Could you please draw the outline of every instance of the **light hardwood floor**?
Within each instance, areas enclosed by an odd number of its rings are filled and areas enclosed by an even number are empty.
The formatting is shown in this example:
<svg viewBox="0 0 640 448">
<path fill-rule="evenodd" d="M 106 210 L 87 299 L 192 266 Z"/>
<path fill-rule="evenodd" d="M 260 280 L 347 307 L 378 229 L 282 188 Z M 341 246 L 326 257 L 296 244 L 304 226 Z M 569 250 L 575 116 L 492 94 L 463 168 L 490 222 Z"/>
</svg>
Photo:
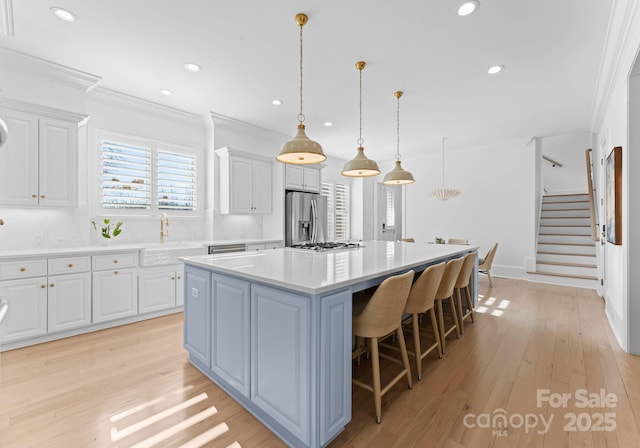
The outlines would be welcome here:
<svg viewBox="0 0 640 448">
<path fill-rule="evenodd" d="M 578 447 L 640 447 L 640 358 L 622 353 L 608 326 L 601 299 L 592 291 L 496 278 L 492 290 L 482 276 L 476 324 L 467 323 L 461 340 L 449 337 L 443 360 L 434 355 L 424 359 L 422 381 L 415 380 L 411 391 L 401 381 L 383 397 L 382 424 L 375 423 L 372 393 L 354 388 L 352 420 L 330 447 Z M 3 353 L 0 357 L 0 447 L 44 447 L 49 448 L 154 446 L 281 447 L 285 444 L 189 364 L 182 346 L 182 318 L 179 314 Z M 507 427 L 498 435 L 493 427 L 468 427 L 475 423 L 484 424 L 483 413 L 490 416 L 505 415 L 516 427 L 523 419 L 533 426 L 541 414 L 551 424 L 544 435 L 542 423 L 531 429 Z M 583 409 L 574 395 L 583 389 L 590 393 L 616 394 L 616 407 Z M 536 406 L 537 390 L 570 394 L 566 407 Z M 603 427 L 616 423 L 615 431 L 578 430 L 587 428 L 589 414 L 596 424 L 597 413 L 614 413 Z M 569 419 L 567 413 L 583 414 L 573 432 L 563 430 Z M 365 361 L 353 373 L 366 379 L 370 371 Z M 383 367 L 390 375 L 393 367 Z"/>
</svg>

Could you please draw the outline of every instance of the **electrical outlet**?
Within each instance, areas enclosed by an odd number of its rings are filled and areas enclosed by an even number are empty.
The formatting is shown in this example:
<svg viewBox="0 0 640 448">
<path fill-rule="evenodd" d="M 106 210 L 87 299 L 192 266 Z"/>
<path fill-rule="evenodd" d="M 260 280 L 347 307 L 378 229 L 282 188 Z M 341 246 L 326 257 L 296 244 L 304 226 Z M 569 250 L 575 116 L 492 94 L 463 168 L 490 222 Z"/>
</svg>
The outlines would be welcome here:
<svg viewBox="0 0 640 448">
<path fill-rule="evenodd" d="M 34 235 L 35 241 L 36 244 L 41 245 L 43 242 L 43 234 L 41 233 L 39 233 Z"/>
</svg>

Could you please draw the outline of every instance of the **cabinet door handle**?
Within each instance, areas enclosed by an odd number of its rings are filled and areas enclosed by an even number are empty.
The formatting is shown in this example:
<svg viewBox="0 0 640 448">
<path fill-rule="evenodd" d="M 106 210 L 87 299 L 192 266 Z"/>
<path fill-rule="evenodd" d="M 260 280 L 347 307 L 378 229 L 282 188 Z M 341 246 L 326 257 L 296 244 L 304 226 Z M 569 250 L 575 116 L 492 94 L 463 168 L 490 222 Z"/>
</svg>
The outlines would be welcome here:
<svg viewBox="0 0 640 448">
<path fill-rule="evenodd" d="M 44 194 L 39 197 L 43 199 L 46 197 Z"/>
<path fill-rule="evenodd" d="M 52 288 L 55 287 L 55 284 L 51 283 L 49 286 Z"/>
<path fill-rule="evenodd" d="M 73 266 L 72 262 L 71 264 L 70 262 L 68 265 L 69 268 L 72 268 Z"/>
<path fill-rule="evenodd" d="M 181 280 L 181 276 L 177 276 L 178 281 L 180 278 Z"/>
<path fill-rule="evenodd" d="M 30 195 L 33 197 L 31 198 L 37 198 L 37 195 L 35 194 Z"/>
<path fill-rule="evenodd" d="M 26 268 L 24 267 L 20 267 L 20 272 L 22 272 L 26 271 Z"/>
<path fill-rule="evenodd" d="M 47 285 L 43 284 L 39 286 L 43 289 L 47 287 L 45 286 Z"/>
<path fill-rule="evenodd" d="M 117 264 L 118 262 L 118 260 L 116 259 L 112 261 L 114 262 L 112 263 Z"/>
<path fill-rule="evenodd" d="M 114 273 L 116 276 L 119 272 L 118 271 L 114 271 Z"/>
<path fill-rule="evenodd" d="M 175 277 L 171 277 L 171 280 L 175 280 Z"/>
</svg>

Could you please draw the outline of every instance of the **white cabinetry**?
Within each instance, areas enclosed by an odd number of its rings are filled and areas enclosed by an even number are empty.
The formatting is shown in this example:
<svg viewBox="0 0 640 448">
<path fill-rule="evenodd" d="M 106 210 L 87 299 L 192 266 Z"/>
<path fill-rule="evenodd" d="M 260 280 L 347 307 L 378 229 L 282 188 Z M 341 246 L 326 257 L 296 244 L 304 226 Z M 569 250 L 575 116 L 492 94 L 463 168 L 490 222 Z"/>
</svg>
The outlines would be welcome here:
<svg viewBox="0 0 640 448">
<path fill-rule="evenodd" d="M 3 100 L 2 105 L 8 109 L 0 109 L 0 115 L 6 122 L 10 130 L 6 144 L 0 152 L 0 204 L 18 206 L 45 206 L 74 207 L 77 202 L 78 157 L 77 153 L 78 143 L 78 126 L 86 117 L 66 112 L 11 100 Z"/>
<path fill-rule="evenodd" d="M 273 249 L 286 247 L 284 245 L 284 241 L 273 241 L 275 242 L 263 243 L 247 244 L 246 247 L 246 251 L 256 251 L 268 249 Z"/>
<path fill-rule="evenodd" d="M 272 165 L 270 160 L 248 153 L 226 148 L 215 150 L 220 160 L 219 174 L 220 184 L 220 213 L 225 214 L 270 214 L 272 210 Z"/>
<path fill-rule="evenodd" d="M 91 291 L 90 256 L 48 259 L 47 301 L 48 305 L 48 332 L 62 331 L 91 324 Z"/>
<path fill-rule="evenodd" d="M 322 167 L 307 167 L 299 165 L 286 164 L 285 167 L 285 189 L 294 190 L 306 191 L 319 193 L 321 190 L 321 171 Z"/>
<path fill-rule="evenodd" d="M 0 341 L 7 342 L 43 335 L 47 332 L 47 277 L 37 277 L 33 278 L 12 280 L 0 282 L 0 296 L 6 297 L 9 303 L 9 310 L 3 323 L 0 327 Z"/>
<path fill-rule="evenodd" d="M 93 267 L 94 271 L 92 275 L 93 285 L 92 301 L 93 305 L 93 322 L 96 323 L 136 315 L 138 310 L 137 279 L 137 253 L 123 253 L 119 254 L 102 255 L 93 257 Z"/>
<path fill-rule="evenodd" d="M 146 313 L 183 305 L 183 266 L 180 265 L 158 268 L 146 268 L 141 271 L 139 278 L 139 300 L 138 313 Z"/>
</svg>

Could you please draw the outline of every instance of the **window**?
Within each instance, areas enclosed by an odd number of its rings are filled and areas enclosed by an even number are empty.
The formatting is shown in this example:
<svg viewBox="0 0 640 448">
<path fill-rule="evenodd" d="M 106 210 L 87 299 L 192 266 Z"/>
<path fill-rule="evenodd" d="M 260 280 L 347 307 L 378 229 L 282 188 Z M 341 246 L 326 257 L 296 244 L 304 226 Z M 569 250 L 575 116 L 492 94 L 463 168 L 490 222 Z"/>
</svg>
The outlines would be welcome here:
<svg viewBox="0 0 640 448">
<path fill-rule="evenodd" d="M 131 213 L 160 210 L 185 212 L 190 215 L 197 210 L 197 158 L 195 153 L 176 149 L 161 148 L 154 142 L 134 141 L 124 138 L 102 139 L 101 146 L 101 200 L 102 208 Z"/>
<path fill-rule="evenodd" d="M 321 194 L 327 197 L 327 239 L 334 241 L 344 241 L 349 240 L 350 236 L 349 215 L 349 185 L 327 181 L 322 183 Z"/>
</svg>

